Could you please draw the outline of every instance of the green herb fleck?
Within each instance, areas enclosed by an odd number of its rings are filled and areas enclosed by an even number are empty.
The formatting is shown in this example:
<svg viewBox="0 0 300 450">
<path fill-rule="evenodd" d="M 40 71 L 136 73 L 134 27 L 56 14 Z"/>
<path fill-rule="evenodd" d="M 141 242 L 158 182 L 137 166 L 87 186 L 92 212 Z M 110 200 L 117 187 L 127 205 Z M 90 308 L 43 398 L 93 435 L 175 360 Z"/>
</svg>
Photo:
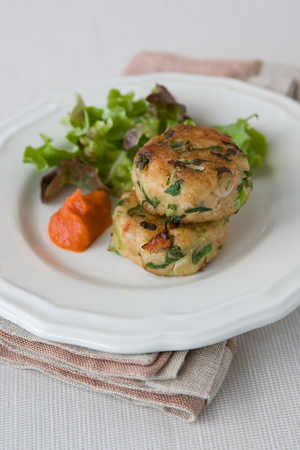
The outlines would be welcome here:
<svg viewBox="0 0 300 450">
<path fill-rule="evenodd" d="M 111 237 L 109 245 L 108 250 L 109 251 L 113 252 L 120 256 L 122 256 L 119 251 L 118 251 L 114 245 L 113 240 L 113 235 L 111 232 Z"/>
<path fill-rule="evenodd" d="M 151 269 L 162 269 L 166 268 L 169 264 L 165 263 L 160 264 L 156 264 L 152 262 L 148 263 L 147 262 L 146 267 L 147 267 Z"/>
<path fill-rule="evenodd" d="M 119 201 L 116 206 L 122 206 L 124 202 L 124 199 L 123 199 L 119 200 Z"/>
<path fill-rule="evenodd" d="M 198 264 L 200 260 L 212 250 L 212 248 L 213 248 L 211 243 L 210 243 L 208 244 L 207 244 L 203 247 L 201 249 L 197 249 L 193 251 L 192 256 L 192 262 L 194 265 Z"/>
<path fill-rule="evenodd" d="M 189 118 L 183 121 L 185 122 L 182 123 L 186 124 L 189 124 L 195 126 L 196 126 L 196 122 Z"/>
<path fill-rule="evenodd" d="M 147 267 L 151 269 L 163 269 L 167 267 L 172 263 L 173 263 L 182 258 L 185 256 L 179 246 L 174 246 L 167 252 L 165 258 L 165 262 L 161 264 L 156 264 L 152 262 L 146 264 Z"/>
<path fill-rule="evenodd" d="M 249 178 L 251 175 L 251 173 L 247 171 L 244 172 L 245 175 L 241 182 L 238 186 L 237 189 L 238 193 L 237 197 L 235 201 L 235 207 L 237 211 L 243 206 L 245 202 L 247 197 L 247 193 L 246 189 L 248 186 L 251 190 L 253 187 L 253 185 Z"/>
<path fill-rule="evenodd" d="M 168 217 L 168 221 L 171 223 L 175 224 L 179 224 L 182 219 L 186 217 L 186 215 L 184 214 L 182 215 L 172 215 Z"/>
<path fill-rule="evenodd" d="M 190 213 L 201 212 L 201 213 L 203 212 L 212 211 L 212 208 L 208 208 L 200 205 L 200 206 L 193 208 L 185 210 L 185 213 Z"/>
<path fill-rule="evenodd" d="M 176 211 L 177 209 L 177 205 L 173 204 L 168 204 L 167 207 L 168 210 L 171 210 Z"/>
<path fill-rule="evenodd" d="M 222 150 L 223 148 L 223 147 L 215 145 L 210 146 L 206 147 L 200 147 L 194 146 L 191 144 L 189 144 L 185 151 L 186 152 L 200 151 L 211 150 Z"/>
<path fill-rule="evenodd" d="M 170 143 L 171 148 L 176 149 L 177 149 L 183 146 L 183 142 L 181 141 L 174 141 Z"/>
<path fill-rule="evenodd" d="M 223 147 L 216 145 L 211 145 L 213 146 L 203 147 L 199 149 L 201 150 L 222 150 L 223 148 Z"/>
<path fill-rule="evenodd" d="M 149 203 L 153 208 L 156 208 L 160 203 L 159 199 L 157 197 L 153 197 L 152 199 L 148 196 L 140 182 L 138 181 L 137 183 L 145 198 L 145 201 Z"/>
<path fill-rule="evenodd" d="M 127 214 L 132 217 L 138 216 L 139 217 L 145 217 L 145 215 L 141 214 L 143 211 L 142 206 L 141 204 L 137 204 L 137 205 L 127 210 Z"/>
<path fill-rule="evenodd" d="M 121 240 L 119 227 L 116 223 L 115 228 L 115 234 L 116 236 L 119 249 L 122 249 L 123 247 L 122 240 Z"/>
<path fill-rule="evenodd" d="M 180 194 L 181 188 L 184 182 L 185 181 L 181 179 L 179 180 L 178 180 L 173 184 L 168 187 L 164 192 L 169 194 L 173 196 L 176 196 Z"/>
<path fill-rule="evenodd" d="M 110 247 L 108 250 L 115 253 L 119 256 L 122 256 L 120 253 L 115 247 L 111 246 Z"/>
<path fill-rule="evenodd" d="M 171 248 L 167 254 L 167 259 L 169 260 L 173 259 L 172 260 L 171 262 L 176 261 L 181 258 L 185 256 L 184 255 L 182 252 L 181 248 L 179 246 L 175 246 Z"/>
<path fill-rule="evenodd" d="M 238 210 L 242 207 L 245 202 L 247 195 L 245 188 L 244 190 L 244 186 L 243 181 L 238 187 L 237 189 L 238 193 L 237 197 L 235 201 L 235 206 L 236 210 Z"/>
<path fill-rule="evenodd" d="M 233 160 L 231 159 L 230 159 L 227 155 L 212 151 L 211 150 L 211 154 L 212 154 L 228 162 L 230 162 Z"/>
<path fill-rule="evenodd" d="M 223 247 L 223 245 L 221 244 L 219 245 L 218 246 L 218 250 L 221 250 Z"/>
</svg>

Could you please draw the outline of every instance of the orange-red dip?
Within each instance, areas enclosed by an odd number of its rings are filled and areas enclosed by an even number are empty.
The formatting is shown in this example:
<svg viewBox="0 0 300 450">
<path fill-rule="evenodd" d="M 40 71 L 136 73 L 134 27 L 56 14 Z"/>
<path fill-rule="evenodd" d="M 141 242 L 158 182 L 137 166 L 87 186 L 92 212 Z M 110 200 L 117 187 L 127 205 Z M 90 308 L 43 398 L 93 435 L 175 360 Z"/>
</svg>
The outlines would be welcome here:
<svg viewBox="0 0 300 450">
<path fill-rule="evenodd" d="M 54 244 L 64 249 L 76 252 L 81 252 L 87 249 L 111 224 L 111 204 L 109 196 L 105 191 L 97 190 L 85 195 L 82 194 L 80 189 L 77 189 L 71 196 L 67 197 L 62 207 L 55 213 L 51 216 L 48 229 L 49 237 Z"/>
</svg>

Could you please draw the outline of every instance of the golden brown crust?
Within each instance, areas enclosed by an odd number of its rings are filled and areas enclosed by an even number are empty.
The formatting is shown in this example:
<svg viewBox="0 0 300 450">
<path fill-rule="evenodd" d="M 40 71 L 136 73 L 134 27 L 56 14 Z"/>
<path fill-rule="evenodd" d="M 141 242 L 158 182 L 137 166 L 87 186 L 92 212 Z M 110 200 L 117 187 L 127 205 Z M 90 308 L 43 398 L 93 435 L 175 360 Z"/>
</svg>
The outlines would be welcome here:
<svg viewBox="0 0 300 450">
<path fill-rule="evenodd" d="M 216 222 L 189 224 L 177 226 L 166 222 L 162 217 L 150 215 L 139 207 L 134 190 L 124 193 L 113 215 L 113 232 L 111 249 L 128 258 L 145 269 L 157 275 L 174 276 L 189 275 L 201 270 L 205 265 L 216 257 L 225 241 L 227 232 L 228 220 L 223 220 Z"/>
<path fill-rule="evenodd" d="M 183 223 L 195 223 L 216 220 L 233 215 L 239 208 L 237 202 L 240 186 L 245 176 L 245 172 L 249 171 L 249 165 L 245 155 L 228 136 L 221 133 L 216 129 L 190 125 L 179 124 L 164 133 L 149 140 L 137 153 L 132 174 L 137 196 L 140 202 L 144 201 L 144 208 L 152 214 L 169 215 L 168 205 L 173 205 L 173 214 L 180 216 Z M 250 183 L 244 186 L 245 192 L 244 203 L 251 192 Z"/>
</svg>

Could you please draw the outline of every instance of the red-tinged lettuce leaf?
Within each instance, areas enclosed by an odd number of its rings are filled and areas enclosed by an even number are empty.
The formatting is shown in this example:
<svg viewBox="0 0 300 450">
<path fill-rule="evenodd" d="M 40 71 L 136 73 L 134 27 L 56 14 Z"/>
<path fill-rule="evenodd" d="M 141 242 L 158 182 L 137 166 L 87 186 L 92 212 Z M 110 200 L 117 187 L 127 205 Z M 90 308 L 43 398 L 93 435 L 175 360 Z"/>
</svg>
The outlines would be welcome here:
<svg viewBox="0 0 300 450">
<path fill-rule="evenodd" d="M 127 131 L 124 137 L 123 142 L 123 147 L 125 150 L 129 150 L 137 146 L 142 136 L 145 132 L 145 125 L 141 124 L 139 124 L 134 128 L 132 128 Z"/>
<path fill-rule="evenodd" d="M 175 98 L 168 90 L 165 86 L 158 84 L 156 84 L 156 85 L 152 91 L 146 98 L 149 103 L 162 104 L 175 104 L 177 103 Z"/>
<path fill-rule="evenodd" d="M 72 185 L 90 191 L 101 189 L 107 190 L 107 187 L 102 182 L 99 177 L 97 169 L 87 165 L 75 159 L 72 159 L 61 162 L 58 168 L 45 175 L 41 180 L 41 199 L 43 203 L 47 203 L 58 195 L 66 185 Z"/>
<path fill-rule="evenodd" d="M 167 119 L 171 119 L 176 122 L 182 122 L 186 117 L 186 106 L 177 102 L 175 98 L 168 90 L 164 85 L 156 84 L 155 88 L 153 89 L 151 94 L 146 97 L 146 100 L 151 104 L 157 106 L 155 107 L 161 110 L 156 112 L 161 113 L 167 114 Z"/>
</svg>

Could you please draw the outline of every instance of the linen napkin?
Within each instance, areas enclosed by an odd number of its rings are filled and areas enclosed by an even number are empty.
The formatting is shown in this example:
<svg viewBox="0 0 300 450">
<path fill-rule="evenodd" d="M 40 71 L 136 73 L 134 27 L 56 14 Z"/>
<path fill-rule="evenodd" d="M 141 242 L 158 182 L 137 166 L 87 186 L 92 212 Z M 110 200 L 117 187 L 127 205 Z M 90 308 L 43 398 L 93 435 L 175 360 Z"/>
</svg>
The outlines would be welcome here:
<svg viewBox="0 0 300 450">
<path fill-rule="evenodd" d="M 130 400 L 140 405 L 155 407 L 169 414 L 173 414 L 189 421 L 193 421 L 197 418 L 205 404 L 213 398 L 223 382 L 236 350 L 236 338 L 221 343 L 192 351 L 178 351 L 131 355 L 111 354 L 71 345 L 51 342 L 33 335 L 9 321 L 0 318 L 0 361 L 5 361 L 20 368 L 37 370 L 68 383 Z"/>
<path fill-rule="evenodd" d="M 214 76 L 235 78 L 249 82 L 278 92 L 300 101 L 300 90 L 299 86 L 300 78 L 300 67 L 277 63 L 272 63 L 256 60 L 214 60 L 193 58 L 166 52 L 160 52 L 142 51 L 133 57 L 122 73 L 125 75 L 137 75 L 145 73 L 164 72 L 176 72 Z"/>
<path fill-rule="evenodd" d="M 0 362 L 5 362 L 24 369 L 33 369 L 78 387 L 89 389 L 129 400 L 143 406 L 149 406 L 190 421 L 196 420 L 204 406 L 213 399 L 223 382 L 237 349 L 237 342 L 236 338 L 200 349 L 185 351 L 176 351 L 131 355 L 111 354 L 71 345 L 53 342 L 40 338 L 4 319 L 0 319 Z M 194 59 L 166 53 L 142 52 L 135 56 L 124 71 L 126 75 L 160 71 L 198 73 L 207 75 L 226 76 L 238 78 L 279 91 L 294 98 L 299 98 L 299 88 L 300 70 L 282 65 L 264 63 L 257 61 L 215 61 Z"/>
</svg>

